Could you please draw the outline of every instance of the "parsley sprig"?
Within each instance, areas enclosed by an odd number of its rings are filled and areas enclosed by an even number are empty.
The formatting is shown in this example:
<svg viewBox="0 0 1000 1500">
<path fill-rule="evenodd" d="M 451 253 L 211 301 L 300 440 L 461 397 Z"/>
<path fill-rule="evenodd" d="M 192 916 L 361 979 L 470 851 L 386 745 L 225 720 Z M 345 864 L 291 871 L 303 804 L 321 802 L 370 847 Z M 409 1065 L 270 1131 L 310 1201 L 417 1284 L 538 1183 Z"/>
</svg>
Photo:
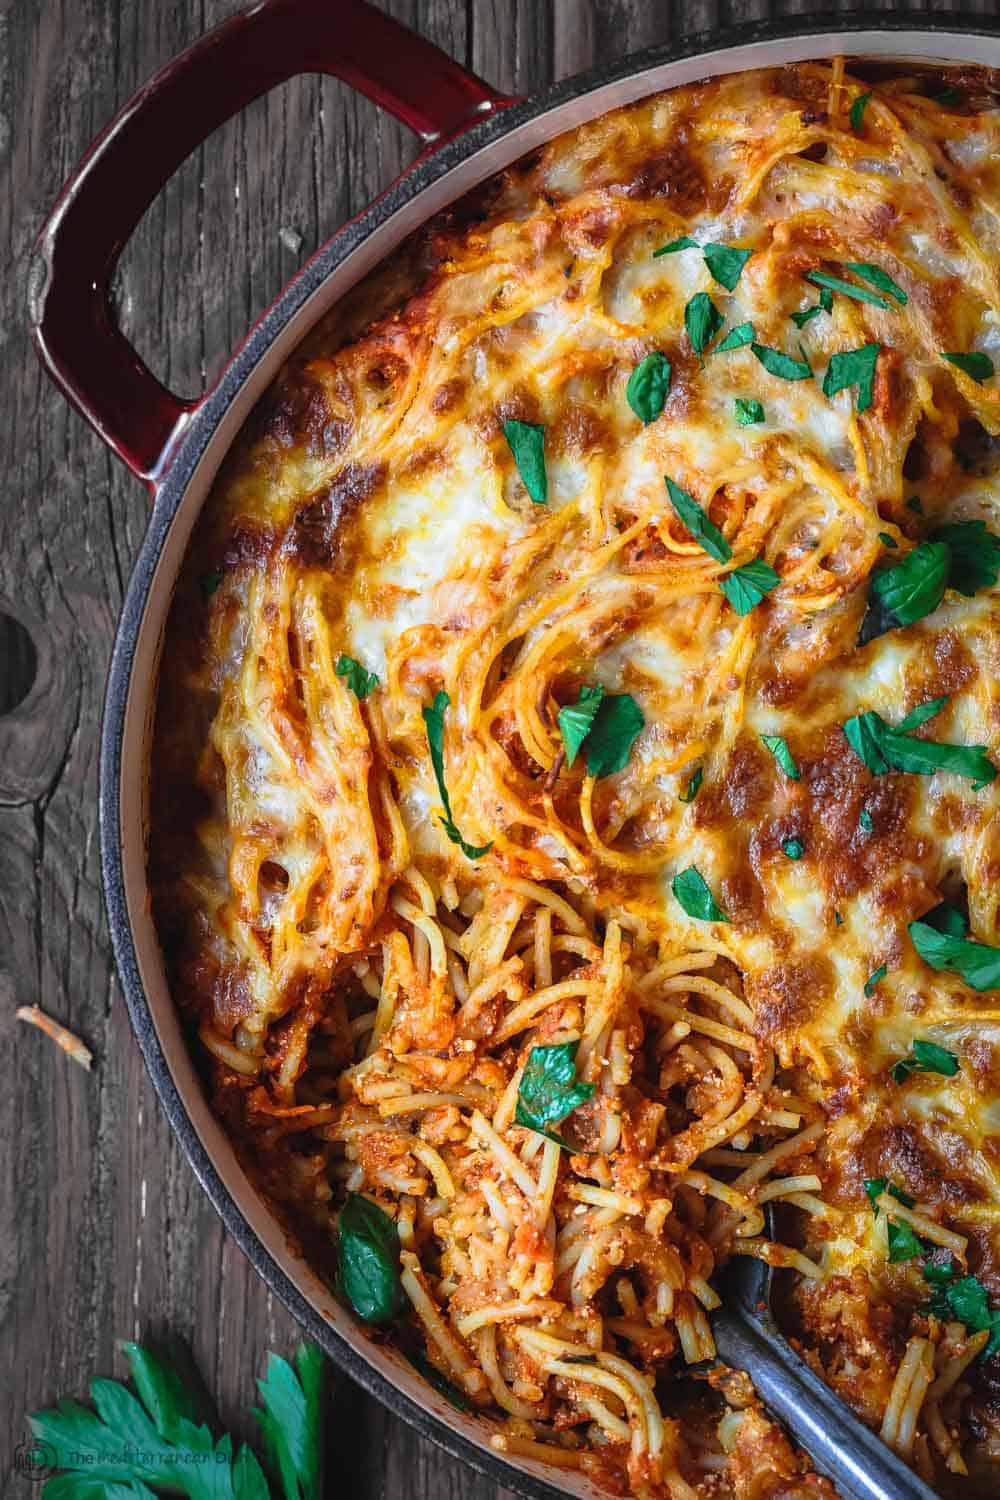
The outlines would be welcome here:
<svg viewBox="0 0 1000 1500">
<path fill-rule="evenodd" d="M 203 1397 L 179 1363 L 136 1343 L 125 1342 L 121 1346 L 128 1360 L 135 1393 L 123 1382 L 95 1378 L 89 1391 L 95 1410 L 69 1399 L 29 1416 L 31 1432 L 55 1457 L 55 1467 L 66 1472 L 45 1486 L 63 1500 L 92 1500 L 95 1495 L 144 1497 L 165 1492 L 202 1500 L 320 1500 L 322 1423 L 326 1381 L 325 1357 L 315 1344 L 303 1344 L 290 1363 L 270 1353 L 264 1377 L 257 1382 L 262 1404 L 252 1410 L 261 1430 L 267 1473 L 250 1446 L 236 1448 L 229 1433 L 217 1437 Z"/>
<path fill-rule="evenodd" d="M 911 1051 L 897 1061 L 890 1070 L 893 1081 L 900 1085 L 915 1071 L 935 1073 L 948 1077 L 954 1077 L 959 1072 L 959 1060 L 956 1054 L 927 1039 L 919 1038 L 913 1040 Z"/>
<path fill-rule="evenodd" d="M 558 710 L 557 720 L 566 751 L 566 763 L 571 768 L 581 747 L 585 750 L 588 774 L 597 778 L 617 773 L 626 765 L 632 746 L 646 723 L 641 710 L 631 694 L 609 695 L 601 684 L 581 686 L 577 701 Z"/>
<path fill-rule="evenodd" d="M 449 694 L 440 689 L 435 695 L 432 705 L 422 709 L 432 764 L 445 815 L 440 821 L 449 840 L 460 847 L 469 859 L 476 860 L 484 856 L 492 847 L 492 841 L 482 846 L 473 846 L 465 841 L 455 824 L 445 779 L 444 762 L 444 715 L 450 704 Z"/>
<path fill-rule="evenodd" d="M 576 1074 L 576 1057 L 579 1041 L 532 1047 L 520 1080 L 514 1122 L 543 1135 L 568 1150 L 567 1143 L 547 1127 L 560 1122 L 570 1113 L 594 1094 L 595 1084 L 578 1082 Z"/>
<path fill-rule="evenodd" d="M 956 745 L 923 739 L 904 731 L 902 727 L 893 728 L 877 712 L 870 710 L 853 717 L 844 723 L 843 729 L 851 747 L 873 773 L 879 775 L 893 770 L 922 775 L 930 775 L 937 771 L 951 772 L 973 781 L 975 790 L 990 783 L 997 776 L 996 768 L 987 757 L 985 746 Z"/>
</svg>

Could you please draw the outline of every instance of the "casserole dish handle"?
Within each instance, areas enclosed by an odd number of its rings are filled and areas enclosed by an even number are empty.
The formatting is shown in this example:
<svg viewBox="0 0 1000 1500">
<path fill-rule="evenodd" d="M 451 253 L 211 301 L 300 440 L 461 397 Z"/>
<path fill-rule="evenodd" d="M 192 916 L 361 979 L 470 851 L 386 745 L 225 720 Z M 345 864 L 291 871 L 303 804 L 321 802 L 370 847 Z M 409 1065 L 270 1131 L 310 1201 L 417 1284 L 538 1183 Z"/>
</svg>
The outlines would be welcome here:
<svg viewBox="0 0 1000 1500">
<path fill-rule="evenodd" d="M 149 205 L 182 162 L 220 125 L 271 88 L 300 73 L 324 72 L 347 82 L 416 131 L 427 149 L 462 132 L 485 114 L 512 101 L 365 0 L 265 0 L 216 27 L 163 68 L 135 94 L 92 145 L 66 185 L 36 245 L 29 281 L 29 311 L 37 352 L 52 379 L 110 447 L 146 482 L 154 486 L 173 436 L 200 401 L 184 401 L 156 380 L 116 324 L 110 292 L 113 274 L 121 252 Z"/>
</svg>

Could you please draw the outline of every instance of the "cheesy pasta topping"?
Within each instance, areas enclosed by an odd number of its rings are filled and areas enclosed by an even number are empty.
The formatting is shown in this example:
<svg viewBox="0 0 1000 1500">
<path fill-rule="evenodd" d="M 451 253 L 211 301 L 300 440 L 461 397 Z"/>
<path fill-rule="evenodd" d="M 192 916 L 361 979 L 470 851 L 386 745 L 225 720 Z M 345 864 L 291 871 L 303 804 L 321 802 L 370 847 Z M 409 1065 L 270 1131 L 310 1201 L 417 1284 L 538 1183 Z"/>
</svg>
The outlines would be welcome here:
<svg viewBox="0 0 1000 1500">
<path fill-rule="evenodd" d="M 151 881 L 177 999 L 204 1047 L 215 1102 L 260 1189 L 355 1313 L 483 1416 L 495 1447 L 581 1472 L 616 1494 L 673 1499 L 832 1495 L 765 1415 L 744 1376 L 710 1367 L 717 1268 L 741 1254 L 787 1269 L 787 1327 L 836 1391 L 942 1494 L 995 1494 L 1000 1466 L 1000 822 L 995 765 L 1000 675 L 1000 111 L 985 77 L 859 79 L 839 61 L 721 78 L 644 100 L 565 135 L 441 217 L 327 318 L 281 375 L 221 472 L 181 577 L 165 647 L 153 768 Z"/>
</svg>

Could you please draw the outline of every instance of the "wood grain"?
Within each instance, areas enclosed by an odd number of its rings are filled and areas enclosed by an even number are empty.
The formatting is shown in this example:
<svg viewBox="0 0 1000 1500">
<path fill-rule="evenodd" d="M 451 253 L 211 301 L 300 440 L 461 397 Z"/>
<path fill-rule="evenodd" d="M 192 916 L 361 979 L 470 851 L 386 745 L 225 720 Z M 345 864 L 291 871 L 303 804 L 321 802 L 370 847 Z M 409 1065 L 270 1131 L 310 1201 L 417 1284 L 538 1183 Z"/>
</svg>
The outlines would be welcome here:
<svg viewBox="0 0 1000 1500">
<path fill-rule="evenodd" d="M 0 1475 L 12 1500 L 35 1493 L 10 1467 L 27 1412 L 64 1395 L 83 1396 L 92 1374 L 123 1373 L 116 1338 L 173 1333 L 187 1340 L 228 1424 L 241 1433 L 265 1349 L 290 1350 L 298 1331 L 223 1234 L 160 1114 L 131 1036 L 113 971 L 101 898 L 96 824 L 97 752 L 102 691 L 122 590 L 145 524 L 144 494 L 41 376 L 29 345 L 24 314 L 30 246 L 62 182 L 94 134 L 153 70 L 237 7 L 233 0 L 0 0 L 0 225 L 6 273 L 0 280 L 1 423 L 0 616 L 13 615 L 30 632 L 37 660 L 32 691 L 14 708 L 31 673 L 31 655 L 0 618 L 0 1035 L 9 1062 L 0 1111 L 0 1383 Z M 205 390 L 248 325 L 325 236 L 383 187 L 415 153 L 405 129 L 331 80 L 305 77 L 276 90 L 218 133 L 188 161 L 151 208 L 124 256 L 115 294 L 124 328 L 155 371 L 185 395 Z M 800 0 L 699 0 L 682 5 L 662 0 L 383 0 L 384 7 L 503 88 L 524 93 L 590 65 L 728 20 L 802 11 Z M 454 1463 L 344 1381 L 337 1390 L 331 1420 L 335 1493 L 368 1500 L 383 1496 L 433 1500 L 496 1500 L 509 1494 Z M 17 1005 L 37 1002 L 88 1041 L 97 1061 L 90 1075 L 12 1017 Z M 1000 0 L 972 0 L 977 9 L 997 15 Z"/>
</svg>

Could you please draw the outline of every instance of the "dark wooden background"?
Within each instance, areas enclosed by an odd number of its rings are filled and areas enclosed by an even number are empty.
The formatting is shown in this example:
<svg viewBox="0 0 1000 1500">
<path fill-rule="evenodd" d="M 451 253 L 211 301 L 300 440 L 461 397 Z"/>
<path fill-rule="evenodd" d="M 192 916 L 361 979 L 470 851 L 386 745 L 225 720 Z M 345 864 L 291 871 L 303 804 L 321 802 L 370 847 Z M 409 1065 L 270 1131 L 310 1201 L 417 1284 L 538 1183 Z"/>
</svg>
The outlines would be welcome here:
<svg viewBox="0 0 1000 1500">
<path fill-rule="evenodd" d="M 226 1238 L 162 1118 L 132 1039 L 113 970 L 101 897 L 96 824 L 98 731 L 103 685 L 122 589 L 145 524 L 145 494 L 42 378 L 30 348 L 24 315 L 30 247 L 41 221 L 88 141 L 152 71 L 239 5 L 225 0 L 0 0 L 0 433 L 0 1037 L 6 1061 L 0 1111 L 0 1483 L 9 1500 L 36 1492 L 12 1467 L 27 1412 L 65 1395 L 84 1396 L 91 1375 L 124 1372 L 116 1339 L 172 1333 L 186 1338 L 229 1426 L 242 1433 L 265 1350 L 290 1351 L 297 1328 Z M 215 379 L 231 347 L 309 252 L 398 173 L 415 152 L 405 129 L 331 80 L 307 76 L 275 91 L 213 137 L 175 177 L 148 214 L 123 258 L 119 291 L 122 322 L 152 368 L 181 393 L 197 394 Z M 525 92 L 609 58 L 713 24 L 808 8 L 761 0 L 701 1 L 673 7 L 664 0 L 381 0 L 386 8 L 505 90 Z M 332 1492 L 356 1500 L 499 1500 L 509 1494 L 444 1456 L 344 1380 L 332 1403 Z M 85 1073 L 36 1032 L 13 1021 L 16 1005 L 37 1002 L 87 1040 L 96 1055 L 93 1073 Z M 998 14 L 1000 0 L 973 0 L 973 9 Z"/>
</svg>

